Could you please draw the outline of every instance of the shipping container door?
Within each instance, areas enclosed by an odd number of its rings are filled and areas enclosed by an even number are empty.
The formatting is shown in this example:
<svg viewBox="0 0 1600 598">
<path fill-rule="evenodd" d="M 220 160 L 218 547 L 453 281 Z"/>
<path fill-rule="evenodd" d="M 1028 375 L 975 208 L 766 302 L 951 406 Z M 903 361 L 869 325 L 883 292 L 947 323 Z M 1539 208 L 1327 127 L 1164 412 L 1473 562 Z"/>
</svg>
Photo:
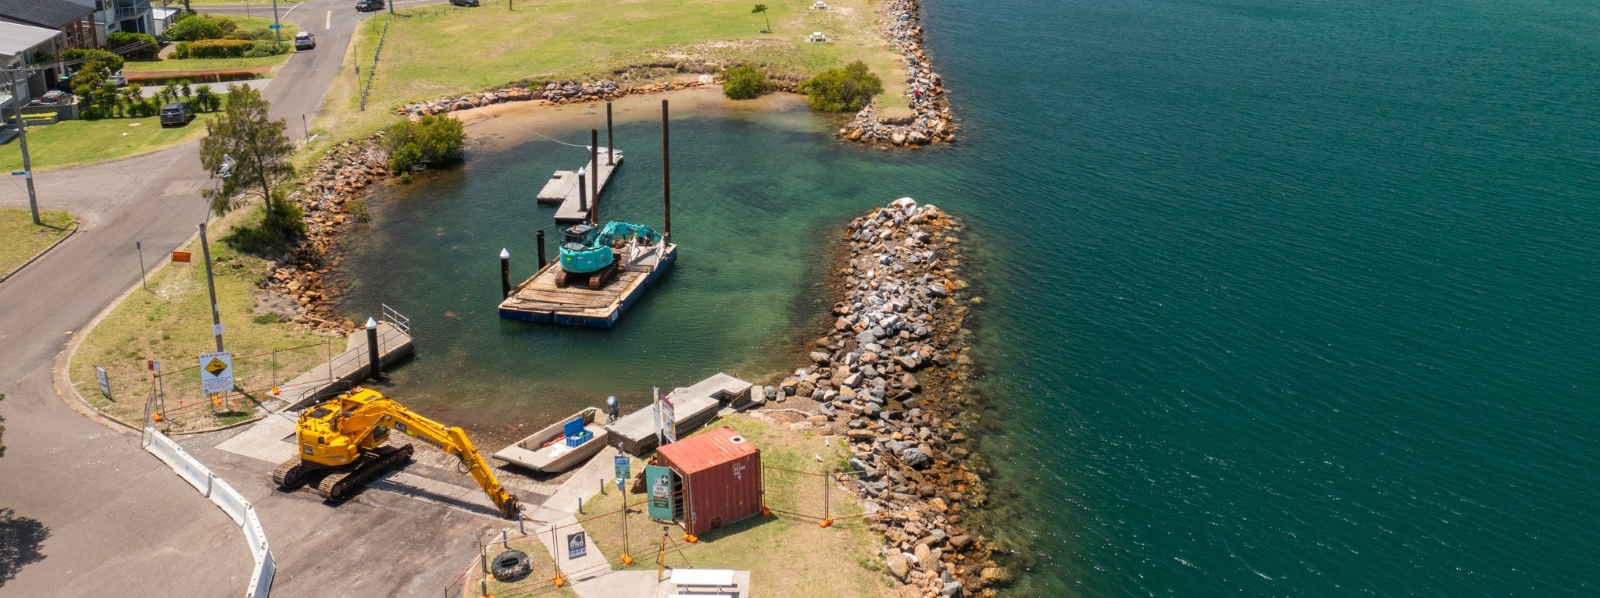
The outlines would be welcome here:
<svg viewBox="0 0 1600 598">
<path fill-rule="evenodd" d="M 673 480 L 674 476 L 668 467 L 651 465 L 645 468 L 645 477 L 649 498 L 647 513 L 651 519 L 659 521 L 674 521 L 674 512 L 678 509 L 676 497 L 673 491 Z"/>
</svg>

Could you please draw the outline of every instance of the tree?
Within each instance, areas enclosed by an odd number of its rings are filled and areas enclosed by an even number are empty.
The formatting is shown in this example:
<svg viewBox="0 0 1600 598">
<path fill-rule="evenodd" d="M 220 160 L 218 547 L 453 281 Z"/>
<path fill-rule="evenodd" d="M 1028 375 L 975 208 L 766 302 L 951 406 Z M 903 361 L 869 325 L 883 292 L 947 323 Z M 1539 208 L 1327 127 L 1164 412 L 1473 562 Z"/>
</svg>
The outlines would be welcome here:
<svg viewBox="0 0 1600 598">
<path fill-rule="evenodd" d="M 262 98 L 260 92 L 247 85 L 229 84 L 226 108 L 222 114 L 207 123 L 207 137 L 201 140 L 200 155 L 204 167 L 213 174 L 223 167 L 225 155 L 236 161 L 230 177 L 223 179 L 221 192 L 212 197 L 212 207 L 219 215 L 228 212 L 243 200 L 259 196 L 265 201 L 272 196 L 273 187 L 293 174 L 293 169 L 288 160 L 294 148 L 285 134 L 286 124 L 283 119 L 273 120 L 269 114 L 270 103 Z M 268 225 L 275 230 L 280 229 L 274 218 L 274 209 L 267 211 Z"/>
<path fill-rule="evenodd" d="M 751 14 L 762 14 L 766 22 L 766 28 L 762 33 L 771 33 L 770 19 L 767 14 L 769 8 L 764 4 L 755 4 Z"/>
<path fill-rule="evenodd" d="M 819 74 L 802 84 L 800 88 L 807 94 L 808 102 L 814 110 L 826 112 L 858 111 L 870 103 L 873 96 L 883 92 L 881 79 L 870 72 L 867 66 L 861 61 L 856 61 L 841 69 L 830 69 Z"/>
</svg>

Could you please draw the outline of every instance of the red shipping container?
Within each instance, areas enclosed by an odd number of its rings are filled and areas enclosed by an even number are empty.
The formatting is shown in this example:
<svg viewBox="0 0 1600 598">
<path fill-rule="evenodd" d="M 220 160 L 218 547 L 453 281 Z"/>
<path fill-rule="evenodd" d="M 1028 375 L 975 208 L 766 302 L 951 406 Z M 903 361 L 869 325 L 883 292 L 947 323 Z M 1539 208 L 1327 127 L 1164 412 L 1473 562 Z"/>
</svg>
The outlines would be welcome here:
<svg viewBox="0 0 1600 598">
<path fill-rule="evenodd" d="M 661 447 L 658 451 L 659 462 L 673 471 L 683 482 L 683 517 L 678 522 L 689 533 L 697 536 L 717 527 L 730 524 L 759 514 L 762 507 L 762 474 L 759 450 L 736 432 L 727 428 L 720 428 Z"/>
</svg>

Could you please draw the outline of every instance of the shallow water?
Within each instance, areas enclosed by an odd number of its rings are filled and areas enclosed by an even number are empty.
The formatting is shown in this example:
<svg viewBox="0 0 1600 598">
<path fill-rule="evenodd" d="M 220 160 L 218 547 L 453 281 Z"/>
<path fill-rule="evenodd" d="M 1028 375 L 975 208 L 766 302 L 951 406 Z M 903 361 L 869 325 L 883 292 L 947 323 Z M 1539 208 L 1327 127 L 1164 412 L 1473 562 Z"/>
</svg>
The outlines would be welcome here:
<svg viewBox="0 0 1600 598">
<path fill-rule="evenodd" d="M 822 265 L 843 221 L 904 194 L 959 212 L 971 223 L 985 308 L 977 315 L 993 415 L 983 446 L 995 465 L 996 534 L 1018 551 L 1016 595 L 1433 595 L 1588 595 L 1598 592 L 1599 408 L 1593 397 L 1599 328 L 1600 126 L 1594 117 L 1600 93 L 1600 13 L 1587 4 L 1518 0 L 1415 3 L 1152 0 L 929 0 L 929 45 L 966 126 L 956 147 L 896 155 L 841 146 L 828 138 L 833 122 L 800 111 L 717 113 L 674 122 L 674 226 L 684 254 L 665 281 L 612 331 L 564 330 L 497 321 L 498 249 L 510 248 L 519 278 L 532 273 L 532 231 L 550 218 L 529 199 L 552 170 L 575 168 L 582 152 L 540 140 L 475 151 L 464 168 L 407 188 L 375 208 L 380 223 L 353 259 L 352 316 L 383 300 L 416 319 L 420 359 L 396 373 L 396 390 L 432 413 L 481 426 L 539 426 L 612 393 L 640 405 L 653 385 L 682 385 L 719 370 L 755 377 L 785 368 L 814 324 Z M 659 224 L 658 131 L 651 121 L 618 128 L 628 160 L 609 191 L 605 217 Z M 569 125 L 545 132 L 576 143 L 588 136 Z"/>
</svg>

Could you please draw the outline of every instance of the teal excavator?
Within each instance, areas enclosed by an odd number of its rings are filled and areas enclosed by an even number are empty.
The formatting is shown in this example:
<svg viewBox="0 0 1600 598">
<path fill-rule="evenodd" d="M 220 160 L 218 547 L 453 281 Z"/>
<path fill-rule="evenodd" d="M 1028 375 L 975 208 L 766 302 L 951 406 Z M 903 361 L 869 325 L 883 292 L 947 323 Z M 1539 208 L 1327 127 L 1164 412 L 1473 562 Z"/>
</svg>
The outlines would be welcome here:
<svg viewBox="0 0 1600 598">
<path fill-rule="evenodd" d="M 662 235 L 648 226 L 614 221 L 598 229 L 586 224 L 574 225 L 563 230 L 563 241 L 559 248 L 559 261 L 560 269 L 555 280 L 557 288 L 565 288 L 572 285 L 584 285 L 593 290 L 599 290 L 624 270 L 630 249 L 656 245 L 662 242 Z"/>
</svg>

